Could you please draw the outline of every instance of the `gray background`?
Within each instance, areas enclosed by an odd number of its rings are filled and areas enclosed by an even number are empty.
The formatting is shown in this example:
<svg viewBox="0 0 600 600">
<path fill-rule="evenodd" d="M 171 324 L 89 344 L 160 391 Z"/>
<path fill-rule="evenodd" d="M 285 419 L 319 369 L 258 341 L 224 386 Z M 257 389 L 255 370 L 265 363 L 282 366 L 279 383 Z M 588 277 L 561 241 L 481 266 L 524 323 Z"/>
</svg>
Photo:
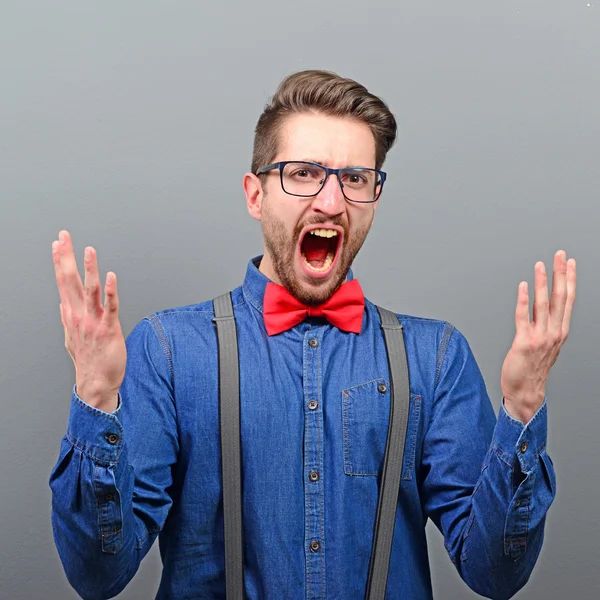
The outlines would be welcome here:
<svg viewBox="0 0 600 600">
<path fill-rule="evenodd" d="M 254 122 L 282 77 L 302 68 L 326 68 L 357 79 L 388 101 L 399 121 L 400 139 L 385 165 L 390 177 L 371 234 L 354 267 L 369 298 L 397 311 L 451 320 L 468 338 L 486 379 L 496 409 L 500 404 L 499 371 L 514 334 L 513 314 L 518 281 L 532 278 L 534 261 L 541 259 L 548 265 L 559 246 L 578 259 L 579 289 L 571 336 L 549 380 L 549 450 L 557 469 L 558 495 L 549 515 L 545 547 L 521 599 L 598 598 L 598 466 L 600 409 L 597 401 L 598 339 L 598 206 L 600 139 L 600 4 L 584 0 L 410 1 L 196 2 L 144 0 L 121 2 L 12 2 L 0 1 L 0 290 L 0 364 L 2 415 L 0 426 L 0 597 L 13 600 L 77 598 L 67 583 L 51 538 L 49 478 L 65 428 L 74 371 L 64 347 L 50 248 L 60 228 L 72 231 L 80 263 L 86 243 L 97 247 L 103 276 L 109 268 L 119 274 L 124 332 L 151 311 L 208 299 L 241 283 L 248 258 L 262 251 L 260 228 L 246 213 L 240 179 L 249 166 Z M 436 599 L 475 598 L 456 575 L 436 529 L 430 529 L 431 560 Z M 153 598 L 161 566 L 155 547 L 121 598 Z"/>
</svg>

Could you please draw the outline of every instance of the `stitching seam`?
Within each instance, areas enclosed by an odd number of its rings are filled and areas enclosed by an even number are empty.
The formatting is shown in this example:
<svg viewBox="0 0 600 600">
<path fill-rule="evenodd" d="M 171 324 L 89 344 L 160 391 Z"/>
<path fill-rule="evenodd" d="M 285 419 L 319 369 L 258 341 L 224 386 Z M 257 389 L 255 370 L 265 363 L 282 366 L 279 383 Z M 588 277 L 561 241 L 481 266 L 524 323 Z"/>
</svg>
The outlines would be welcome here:
<svg viewBox="0 0 600 600">
<path fill-rule="evenodd" d="M 445 357 L 448 345 L 452 334 L 454 330 L 454 326 L 446 322 L 444 329 L 443 336 L 438 349 L 436 369 L 436 374 L 434 386 L 434 390 L 436 389 L 441 373 L 442 367 Z"/>
</svg>

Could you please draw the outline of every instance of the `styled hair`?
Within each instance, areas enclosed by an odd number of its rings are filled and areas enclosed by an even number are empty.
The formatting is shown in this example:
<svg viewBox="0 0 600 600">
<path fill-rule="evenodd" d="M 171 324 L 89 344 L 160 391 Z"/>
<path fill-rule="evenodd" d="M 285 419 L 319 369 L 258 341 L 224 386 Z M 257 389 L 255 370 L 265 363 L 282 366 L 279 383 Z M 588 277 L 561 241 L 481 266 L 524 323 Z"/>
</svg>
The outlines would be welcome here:
<svg viewBox="0 0 600 600">
<path fill-rule="evenodd" d="M 251 170 L 254 173 L 263 166 L 272 163 L 278 151 L 279 133 L 285 118 L 296 113 L 319 113 L 329 116 L 353 118 L 367 125 L 373 134 L 375 142 L 376 158 L 375 168 L 379 169 L 383 165 L 387 153 L 396 140 L 397 126 L 395 118 L 384 101 L 371 93 L 362 85 L 351 79 L 341 77 L 333 72 L 321 70 L 304 70 L 290 75 L 281 82 L 272 99 L 266 106 L 258 121 L 255 132 Z"/>
</svg>

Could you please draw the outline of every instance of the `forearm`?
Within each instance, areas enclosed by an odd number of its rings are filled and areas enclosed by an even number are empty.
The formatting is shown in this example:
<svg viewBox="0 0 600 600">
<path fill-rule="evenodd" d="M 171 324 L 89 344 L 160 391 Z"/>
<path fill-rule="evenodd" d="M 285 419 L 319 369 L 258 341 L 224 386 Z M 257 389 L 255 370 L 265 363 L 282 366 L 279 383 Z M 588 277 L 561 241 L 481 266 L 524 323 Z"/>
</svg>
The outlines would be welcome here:
<svg viewBox="0 0 600 600">
<path fill-rule="evenodd" d="M 552 464 L 545 450 L 546 434 L 546 405 L 527 426 L 520 429 L 518 424 L 501 412 L 492 443 L 483 466 L 482 473 L 472 496 L 469 517 L 462 531 L 455 563 L 462 578 L 476 593 L 498 600 L 510 598 L 526 584 L 534 567 L 542 546 L 546 515 L 555 495 L 555 479 Z"/>
<path fill-rule="evenodd" d="M 149 535 L 146 526 L 135 516 L 133 504 L 134 474 L 127 456 L 127 448 L 123 441 L 118 418 L 113 415 L 103 416 L 74 397 L 69 428 L 62 442 L 60 455 L 49 481 L 52 492 L 52 524 L 55 543 L 69 582 L 82 598 L 92 600 L 114 597 L 126 586 L 136 572 L 141 560 L 151 546 L 156 535 Z M 145 542 L 137 545 L 137 539 Z M 81 435 L 87 428 L 86 435 Z"/>
</svg>

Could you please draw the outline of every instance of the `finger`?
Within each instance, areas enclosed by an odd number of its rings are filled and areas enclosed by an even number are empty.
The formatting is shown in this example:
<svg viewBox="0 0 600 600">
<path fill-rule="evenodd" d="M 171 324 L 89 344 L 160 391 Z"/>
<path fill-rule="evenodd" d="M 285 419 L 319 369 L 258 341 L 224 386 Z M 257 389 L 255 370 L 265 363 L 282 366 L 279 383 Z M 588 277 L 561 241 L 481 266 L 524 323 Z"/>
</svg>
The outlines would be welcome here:
<svg viewBox="0 0 600 600">
<path fill-rule="evenodd" d="M 549 307 L 550 314 L 549 317 L 549 326 L 556 330 L 560 329 L 562 326 L 567 298 L 567 266 L 566 251 L 560 250 L 555 253 L 554 260 L 552 290 Z"/>
<path fill-rule="evenodd" d="M 83 302 L 83 285 L 78 271 L 73 249 L 72 241 L 68 231 L 62 230 L 59 234 L 59 250 L 65 293 L 69 303 L 74 310 L 78 310 L 81 306 Z"/>
<path fill-rule="evenodd" d="M 574 258 L 570 258 L 567 263 L 567 299 L 564 314 L 562 327 L 564 340 L 568 336 L 570 329 L 570 323 L 574 304 L 576 297 L 576 280 L 577 276 L 576 271 L 576 262 Z"/>
<path fill-rule="evenodd" d="M 117 281 L 116 276 L 112 271 L 107 274 L 104 291 L 105 295 L 104 308 L 104 319 L 108 328 L 118 325 L 118 318 L 119 302 L 117 288 Z"/>
<path fill-rule="evenodd" d="M 61 322 L 63 326 L 64 332 L 64 343 L 65 347 L 71 356 L 72 356 L 69 343 L 69 332 L 71 331 L 68 325 L 71 323 L 71 314 L 70 305 L 61 303 L 59 307 L 60 308 Z"/>
<path fill-rule="evenodd" d="M 517 335 L 525 333 L 530 324 L 529 305 L 528 283 L 524 281 L 519 284 L 515 316 L 516 330 Z"/>
<path fill-rule="evenodd" d="M 547 331 L 548 317 L 549 306 L 548 295 L 547 276 L 544 263 L 540 261 L 535 264 L 535 273 L 534 312 L 534 321 L 536 328 L 542 331 Z"/>
<path fill-rule="evenodd" d="M 102 310 L 101 299 L 101 291 L 99 273 L 98 274 L 97 255 L 93 247 L 88 247 L 85 249 L 84 260 L 85 283 L 84 287 L 85 301 L 86 312 L 95 315 L 100 315 Z"/>
<path fill-rule="evenodd" d="M 61 322 L 63 326 L 64 330 L 64 343 L 65 347 L 69 352 L 68 337 L 68 332 L 66 324 L 66 318 L 64 312 L 65 312 L 62 302 L 59 306 L 60 314 L 61 318 Z"/>
<path fill-rule="evenodd" d="M 70 318 L 68 314 L 68 309 L 61 304 L 60 306 L 61 316 L 61 322 L 63 323 L 64 331 L 64 345 L 67 352 L 72 359 L 76 367 L 76 361 L 74 353 L 70 342 L 69 335 L 69 331 L 65 323 Z"/>
<path fill-rule="evenodd" d="M 72 312 L 70 304 L 68 303 L 61 303 L 60 305 L 61 317 L 61 321 L 65 329 L 65 333 L 67 333 L 68 328 L 71 323 Z"/>
<path fill-rule="evenodd" d="M 61 301 L 61 304 L 65 304 L 68 302 L 68 298 L 64 281 L 64 276 L 62 271 L 60 254 L 60 250 L 59 248 L 60 242 L 56 240 L 52 245 L 52 256 L 55 272 L 55 276 L 58 289 Z"/>
</svg>

